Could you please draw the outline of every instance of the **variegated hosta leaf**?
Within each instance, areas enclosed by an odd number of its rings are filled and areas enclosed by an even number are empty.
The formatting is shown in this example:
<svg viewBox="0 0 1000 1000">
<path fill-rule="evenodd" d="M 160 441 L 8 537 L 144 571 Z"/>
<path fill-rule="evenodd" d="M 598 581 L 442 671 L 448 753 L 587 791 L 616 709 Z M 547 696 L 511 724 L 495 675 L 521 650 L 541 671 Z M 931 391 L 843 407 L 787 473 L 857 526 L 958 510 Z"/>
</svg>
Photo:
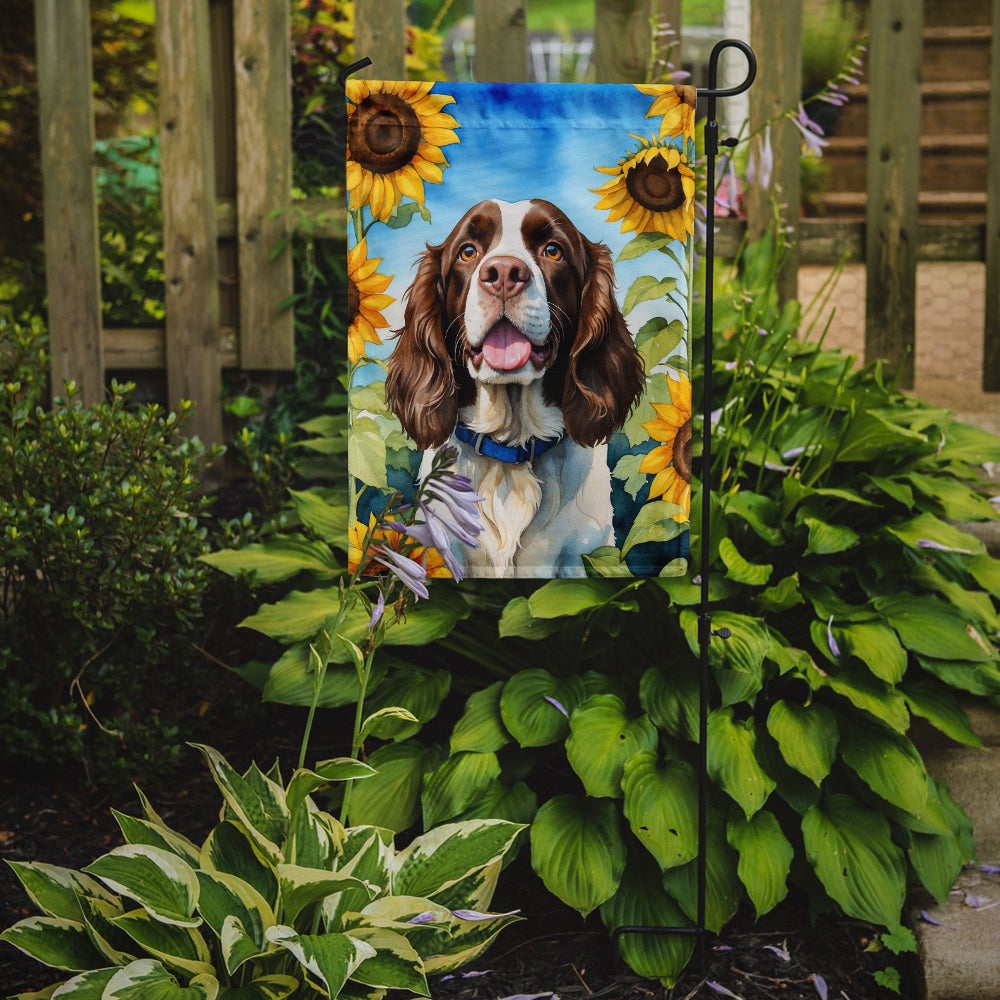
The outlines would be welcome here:
<svg viewBox="0 0 1000 1000">
<path fill-rule="evenodd" d="M 484 952 L 503 928 L 523 918 L 515 912 L 500 914 L 480 914 L 474 919 L 465 919 L 461 916 L 469 911 L 456 910 L 451 912 L 455 918 L 451 931 L 446 937 L 442 934 L 443 939 L 423 961 L 426 974 L 438 974 L 451 971 L 466 965 Z"/>
<path fill-rule="evenodd" d="M 511 738 L 503 724 L 500 709 L 500 696 L 504 685 L 502 681 L 498 681 L 468 697 L 462 716 L 455 725 L 451 736 L 450 749 L 452 754 L 462 751 L 495 752 L 510 742 Z"/>
<path fill-rule="evenodd" d="M 290 926 L 276 925 L 266 932 L 269 941 L 289 951 L 313 981 L 318 982 L 333 997 L 337 996 L 347 980 L 364 961 L 375 956 L 375 949 L 365 942 L 342 933 L 333 933 L 318 935 L 298 935 Z"/>
<path fill-rule="evenodd" d="M 742 721 L 734 720 L 732 707 L 713 709 L 708 720 L 707 768 L 710 778 L 739 804 L 748 818 L 761 808 L 777 784 L 760 766 L 756 754 L 756 735 L 753 718 Z"/>
<path fill-rule="evenodd" d="M 32 901 L 45 915 L 79 921 L 83 916 L 79 900 L 82 895 L 103 899 L 114 904 L 116 898 L 103 887 L 96 879 L 75 870 L 38 862 L 9 861 L 9 865 Z"/>
<path fill-rule="evenodd" d="M 600 915 L 605 926 L 610 933 L 621 927 L 688 927 L 692 924 L 675 901 L 664 890 L 654 863 L 638 856 L 630 859 L 616 893 L 600 907 Z M 689 934 L 625 934 L 619 937 L 620 955 L 637 974 L 672 986 L 690 959 L 694 945 L 694 936 Z"/>
<path fill-rule="evenodd" d="M 64 918 L 35 916 L 20 921 L 0 933 L 0 941 L 5 941 L 42 963 L 51 967 L 74 972 L 97 968 L 105 965 L 105 960 L 95 949 L 82 923 Z"/>
<path fill-rule="evenodd" d="M 522 826 L 501 820 L 483 820 L 446 824 L 419 836 L 394 858 L 390 890 L 395 894 L 422 896 L 432 898 L 465 877 L 500 860 L 510 848 Z"/>
<path fill-rule="evenodd" d="M 127 843 L 142 844 L 159 848 L 173 853 L 193 867 L 197 866 L 200 852 L 198 847 L 187 838 L 166 827 L 147 820 L 135 818 L 111 809 Z"/>
<path fill-rule="evenodd" d="M 435 901 L 452 910 L 467 908 L 483 911 L 489 910 L 498 882 L 499 876 L 507 856 L 473 872 L 434 895 Z"/>
<path fill-rule="evenodd" d="M 654 750 L 658 741 L 658 731 L 647 715 L 632 720 L 626 714 L 624 701 L 616 695 L 592 695 L 572 712 L 570 723 L 571 734 L 566 742 L 566 754 L 571 767 L 581 780 L 588 796 L 618 798 L 622 795 L 621 787 L 623 767 L 627 759 L 639 750 Z"/>
<path fill-rule="evenodd" d="M 530 834 L 532 866 L 552 893 L 585 916 L 613 895 L 618 887 L 626 863 L 626 847 L 620 831 L 617 806 L 609 800 L 562 795 L 550 799 L 541 806 L 532 825 Z"/>
<path fill-rule="evenodd" d="M 305 907 L 324 899 L 333 894 L 349 889 L 360 889 L 369 893 L 369 899 L 374 895 L 374 891 L 370 889 L 358 878 L 335 871 L 326 871 L 293 865 L 279 864 L 277 868 L 279 879 L 282 909 L 285 919 L 293 921 Z"/>
<path fill-rule="evenodd" d="M 635 754 L 625 762 L 622 784 L 624 795 L 624 813 L 636 837 L 657 861 L 662 870 L 686 863 L 696 856 L 698 851 L 697 782 L 691 767 L 684 762 L 676 760 L 661 761 L 653 750 L 647 750 Z"/>
<path fill-rule="evenodd" d="M 202 846 L 200 862 L 200 868 L 205 871 L 217 871 L 234 876 L 251 885 L 273 908 L 277 905 L 278 893 L 277 875 L 273 866 L 250 836 L 243 825 L 232 821 L 224 821 L 216 826 Z"/>
<path fill-rule="evenodd" d="M 222 755 L 211 747 L 195 744 L 208 761 L 214 779 L 228 807 L 249 832 L 271 863 L 277 863 L 281 854 L 279 846 L 286 836 L 289 817 L 283 789 L 254 768 L 243 777 L 231 767 Z"/>
<path fill-rule="evenodd" d="M 788 894 L 787 879 L 794 854 L 794 849 L 783 833 L 775 815 L 762 809 L 749 820 L 738 816 L 729 822 L 727 830 L 728 843 L 740 853 L 737 872 L 759 917 L 768 912 Z"/>
<path fill-rule="evenodd" d="M 159 921 L 183 927 L 196 927 L 202 921 L 195 913 L 199 891 L 198 880 L 192 867 L 172 852 L 142 844 L 127 844 L 114 849 L 83 870 L 97 876 L 113 891 L 136 901 L 152 916 Z"/>
<path fill-rule="evenodd" d="M 122 915 L 124 911 L 120 902 L 110 903 L 105 900 L 88 896 L 80 898 L 84 921 L 93 944 L 105 957 L 105 964 L 123 966 L 140 957 L 139 951 L 134 942 L 113 923 L 115 918 Z"/>
<path fill-rule="evenodd" d="M 251 982 L 238 987 L 222 988 L 216 1000 L 284 1000 L 292 995 L 300 986 L 300 980 L 288 975 L 275 974 L 258 977 Z"/>
<path fill-rule="evenodd" d="M 50 997 L 56 1000 L 101 1000 L 106 986 L 119 970 L 119 966 L 88 971 L 73 977 L 60 985 L 50 993 L 51 987 L 43 993 L 21 994 L 11 1000 L 26 1000 L 30 997 L 35 998 Z"/>
<path fill-rule="evenodd" d="M 905 891 L 905 866 L 901 849 L 893 843 L 889 824 L 883 814 L 865 806 L 847 794 L 831 794 L 821 803 L 810 808 L 803 819 L 802 827 L 806 856 L 826 890 L 848 916 L 883 925 L 892 925 L 899 922 Z"/>
<path fill-rule="evenodd" d="M 248 883 L 226 873 L 198 871 L 200 894 L 198 908 L 205 920 L 219 938 L 223 941 L 225 924 L 231 920 L 238 922 L 239 928 L 230 928 L 228 936 L 231 947 L 223 948 L 226 954 L 227 970 L 231 975 L 244 960 L 266 950 L 265 930 L 276 922 L 273 910 L 264 898 Z M 248 938 L 253 949 L 252 954 L 248 954 L 243 938 Z M 232 946 L 234 942 L 239 944 L 236 952 Z"/>
<path fill-rule="evenodd" d="M 313 770 L 303 768 L 296 770 L 289 783 L 285 795 L 286 806 L 289 814 L 294 815 L 307 797 L 318 789 L 331 782 L 371 777 L 377 773 L 375 768 L 352 758 L 337 758 L 319 763 Z"/>
<path fill-rule="evenodd" d="M 360 880 L 365 887 L 345 890 L 324 899 L 322 905 L 324 923 L 327 930 L 345 929 L 342 925 L 343 913 L 361 911 L 371 901 L 371 892 L 385 892 L 389 886 L 392 851 L 392 832 L 373 827 L 353 827 L 348 830 L 337 868 L 341 874 L 350 875 Z"/>
<path fill-rule="evenodd" d="M 207 974 L 213 971 L 210 952 L 204 939 L 199 932 L 193 929 L 159 922 L 150 916 L 145 910 L 137 909 L 114 918 L 112 922 L 148 953 L 164 962 L 168 967 L 182 970 L 189 975 Z"/>
<path fill-rule="evenodd" d="M 341 850 L 345 835 L 344 828 L 334 817 L 317 809 L 311 799 L 307 799 L 304 805 L 295 812 L 288 842 L 285 846 L 286 861 L 309 868 L 330 869 L 336 867 L 336 860 Z"/>
<path fill-rule="evenodd" d="M 219 993 L 219 982 L 210 974 L 196 976 L 187 987 L 180 986 L 174 976 L 157 961 L 141 959 L 118 971 L 109 981 L 102 996 L 102 1000 L 216 1000 Z"/>
<path fill-rule="evenodd" d="M 361 925 L 350 932 L 351 937 L 365 942 L 375 949 L 375 955 L 363 961 L 349 978 L 368 986 L 390 989 L 403 989 L 425 997 L 430 996 L 421 957 L 403 935 L 390 929 Z"/>
<path fill-rule="evenodd" d="M 767 719 L 767 731 L 777 741 L 784 759 L 791 767 L 808 777 L 818 786 L 830 772 L 835 758 L 839 737 L 839 731 L 833 712 L 826 706 L 818 702 L 803 705 L 778 699 L 772 706 Z"/>
</svg>

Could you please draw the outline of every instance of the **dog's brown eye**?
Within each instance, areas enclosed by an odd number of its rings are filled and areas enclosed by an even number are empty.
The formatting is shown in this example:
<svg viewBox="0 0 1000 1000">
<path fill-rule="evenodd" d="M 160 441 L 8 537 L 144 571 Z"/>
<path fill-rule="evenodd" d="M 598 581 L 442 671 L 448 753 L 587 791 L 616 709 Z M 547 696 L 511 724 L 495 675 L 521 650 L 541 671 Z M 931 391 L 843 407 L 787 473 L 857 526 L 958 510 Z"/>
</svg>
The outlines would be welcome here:
<svg viewBox="0 0 1000 1000">
<path fill-rule="evenodd" d="M 543 255 L 548 258 L 555 261 L 561 261 L 564 256 L 561 247 L 557 244 L 553 242 L 546 245 L 543 250 Z"/>
<path fill-rule="evenodd" d="M 474 244 L 466 243 L 461 246 L 458 253 L 458 256 L 461 261 L 468 262 L 474 260 L 478 252 Z"/>
</svg>

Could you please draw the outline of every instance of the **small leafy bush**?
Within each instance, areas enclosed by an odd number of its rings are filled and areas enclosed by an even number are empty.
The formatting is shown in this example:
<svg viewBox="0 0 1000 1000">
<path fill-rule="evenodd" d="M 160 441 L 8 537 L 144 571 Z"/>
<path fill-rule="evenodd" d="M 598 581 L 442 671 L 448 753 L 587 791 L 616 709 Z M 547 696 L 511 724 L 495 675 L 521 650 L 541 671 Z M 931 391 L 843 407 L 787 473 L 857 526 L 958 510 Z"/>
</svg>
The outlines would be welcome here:
<svg viewBox="0 0 1000 1000">
<path fill-rule="evenodd" d="M 46 359 L 41 350 L 41 325 L 0 322 L 0 617 L 0 737 L 5 759 L 60 764 L 83 758 L 94 776 L 125 768 L 144 757 L 176 753 L 176 732 L 167 717 L 157 714 L 155 679 L 165 685 L 190 665 L 189 639 L 197 624 L 208 574 L 197 558 L 207 550 L 206 531 L 197 521 L 205 502 L 195 499 L 199 474 L 210 455 L 201 443 L 184 433 L 188 406 L 167 415 L 157 406 L 130 408 L 130 386 L 113 384 L 105 403 L 83 407 L 74 386 L 66 386 L 66 400 L 44 409 Z"/>
<path fill-rule="evenodd" d="M 429 997 L 426 975 L 453 970 L 478 956 L 517 914 L 487 912 L 503 861 L 522 828 L 502 821 L 447 824 L 397 850 L 390 831 L 368 825 L 345 828 L 310 797 L 329 782 L 369 779 L 374 770 L 353 758 L 339 758 L 296 770 L 285 786 L 276 767 L 264 774 L 255 764 L 241 775 L 216 750 L 201 746 L 225 804 L 219 822 L 200 846 L 165 825 L 140 792 L 143 819 L 114 813 L 127 841 L 79 872 L 46 864 L 13 862 L 11 866 L 42 915 L 26 918 L 3 932 L 1 938 L 47 965 L 75 975 L 59 987 L 59 996 L 119 1000 L 132 997 L 189 997 L 193 1000 L 280 1000 L 285 997 L 380 998 L 391 988 Z"/>
</svg>

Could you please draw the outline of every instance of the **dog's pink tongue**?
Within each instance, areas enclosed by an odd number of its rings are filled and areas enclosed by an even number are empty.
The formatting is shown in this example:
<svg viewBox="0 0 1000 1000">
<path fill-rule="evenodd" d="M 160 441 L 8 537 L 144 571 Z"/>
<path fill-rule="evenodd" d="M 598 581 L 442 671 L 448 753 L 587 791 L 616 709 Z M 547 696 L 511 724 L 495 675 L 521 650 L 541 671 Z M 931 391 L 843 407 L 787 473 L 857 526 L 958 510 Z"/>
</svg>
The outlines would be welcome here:
<svg viewBox="0 0 1000 1000">
<path fill-rule="evenodd" d="M 488 333 L 482 346 L 482 351 L 487 364 L 495 370 L 508 371 L 517 369 L 526 363 L 531 353 L 531 342 L 507 320 L 500 320 Z"/>
</svg>

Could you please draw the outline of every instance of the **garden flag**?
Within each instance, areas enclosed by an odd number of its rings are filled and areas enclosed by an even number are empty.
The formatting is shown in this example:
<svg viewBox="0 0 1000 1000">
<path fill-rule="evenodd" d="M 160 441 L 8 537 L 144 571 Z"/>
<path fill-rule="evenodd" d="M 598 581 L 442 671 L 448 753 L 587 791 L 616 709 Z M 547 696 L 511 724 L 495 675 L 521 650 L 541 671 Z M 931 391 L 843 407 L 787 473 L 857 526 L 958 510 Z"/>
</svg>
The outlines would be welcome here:
<svg viewBox="0 0 1000 1000">
<path fill-rule="evenodd" d="M 482 529 L 475 546 L 455 541 L 453 555 L 464 574 L 477 577 L 671 576 L 686 573 L 691 472 L 690 299 L 695 180 L 693 171 L 695 88 L 683 86 L 480 84 L 349 80 L 347 153 L 350 403 L 349 461 L 351 545 L 358 550 L 367 532 L 387 533 L 376 517 L 394 490 L 410 496 L 436 450 L 451 446 L 457 472 L 471 479 Z M 429 575 L 449 575 L 438 553 L 429 547 L 420 552 Z"/>
</svg>

